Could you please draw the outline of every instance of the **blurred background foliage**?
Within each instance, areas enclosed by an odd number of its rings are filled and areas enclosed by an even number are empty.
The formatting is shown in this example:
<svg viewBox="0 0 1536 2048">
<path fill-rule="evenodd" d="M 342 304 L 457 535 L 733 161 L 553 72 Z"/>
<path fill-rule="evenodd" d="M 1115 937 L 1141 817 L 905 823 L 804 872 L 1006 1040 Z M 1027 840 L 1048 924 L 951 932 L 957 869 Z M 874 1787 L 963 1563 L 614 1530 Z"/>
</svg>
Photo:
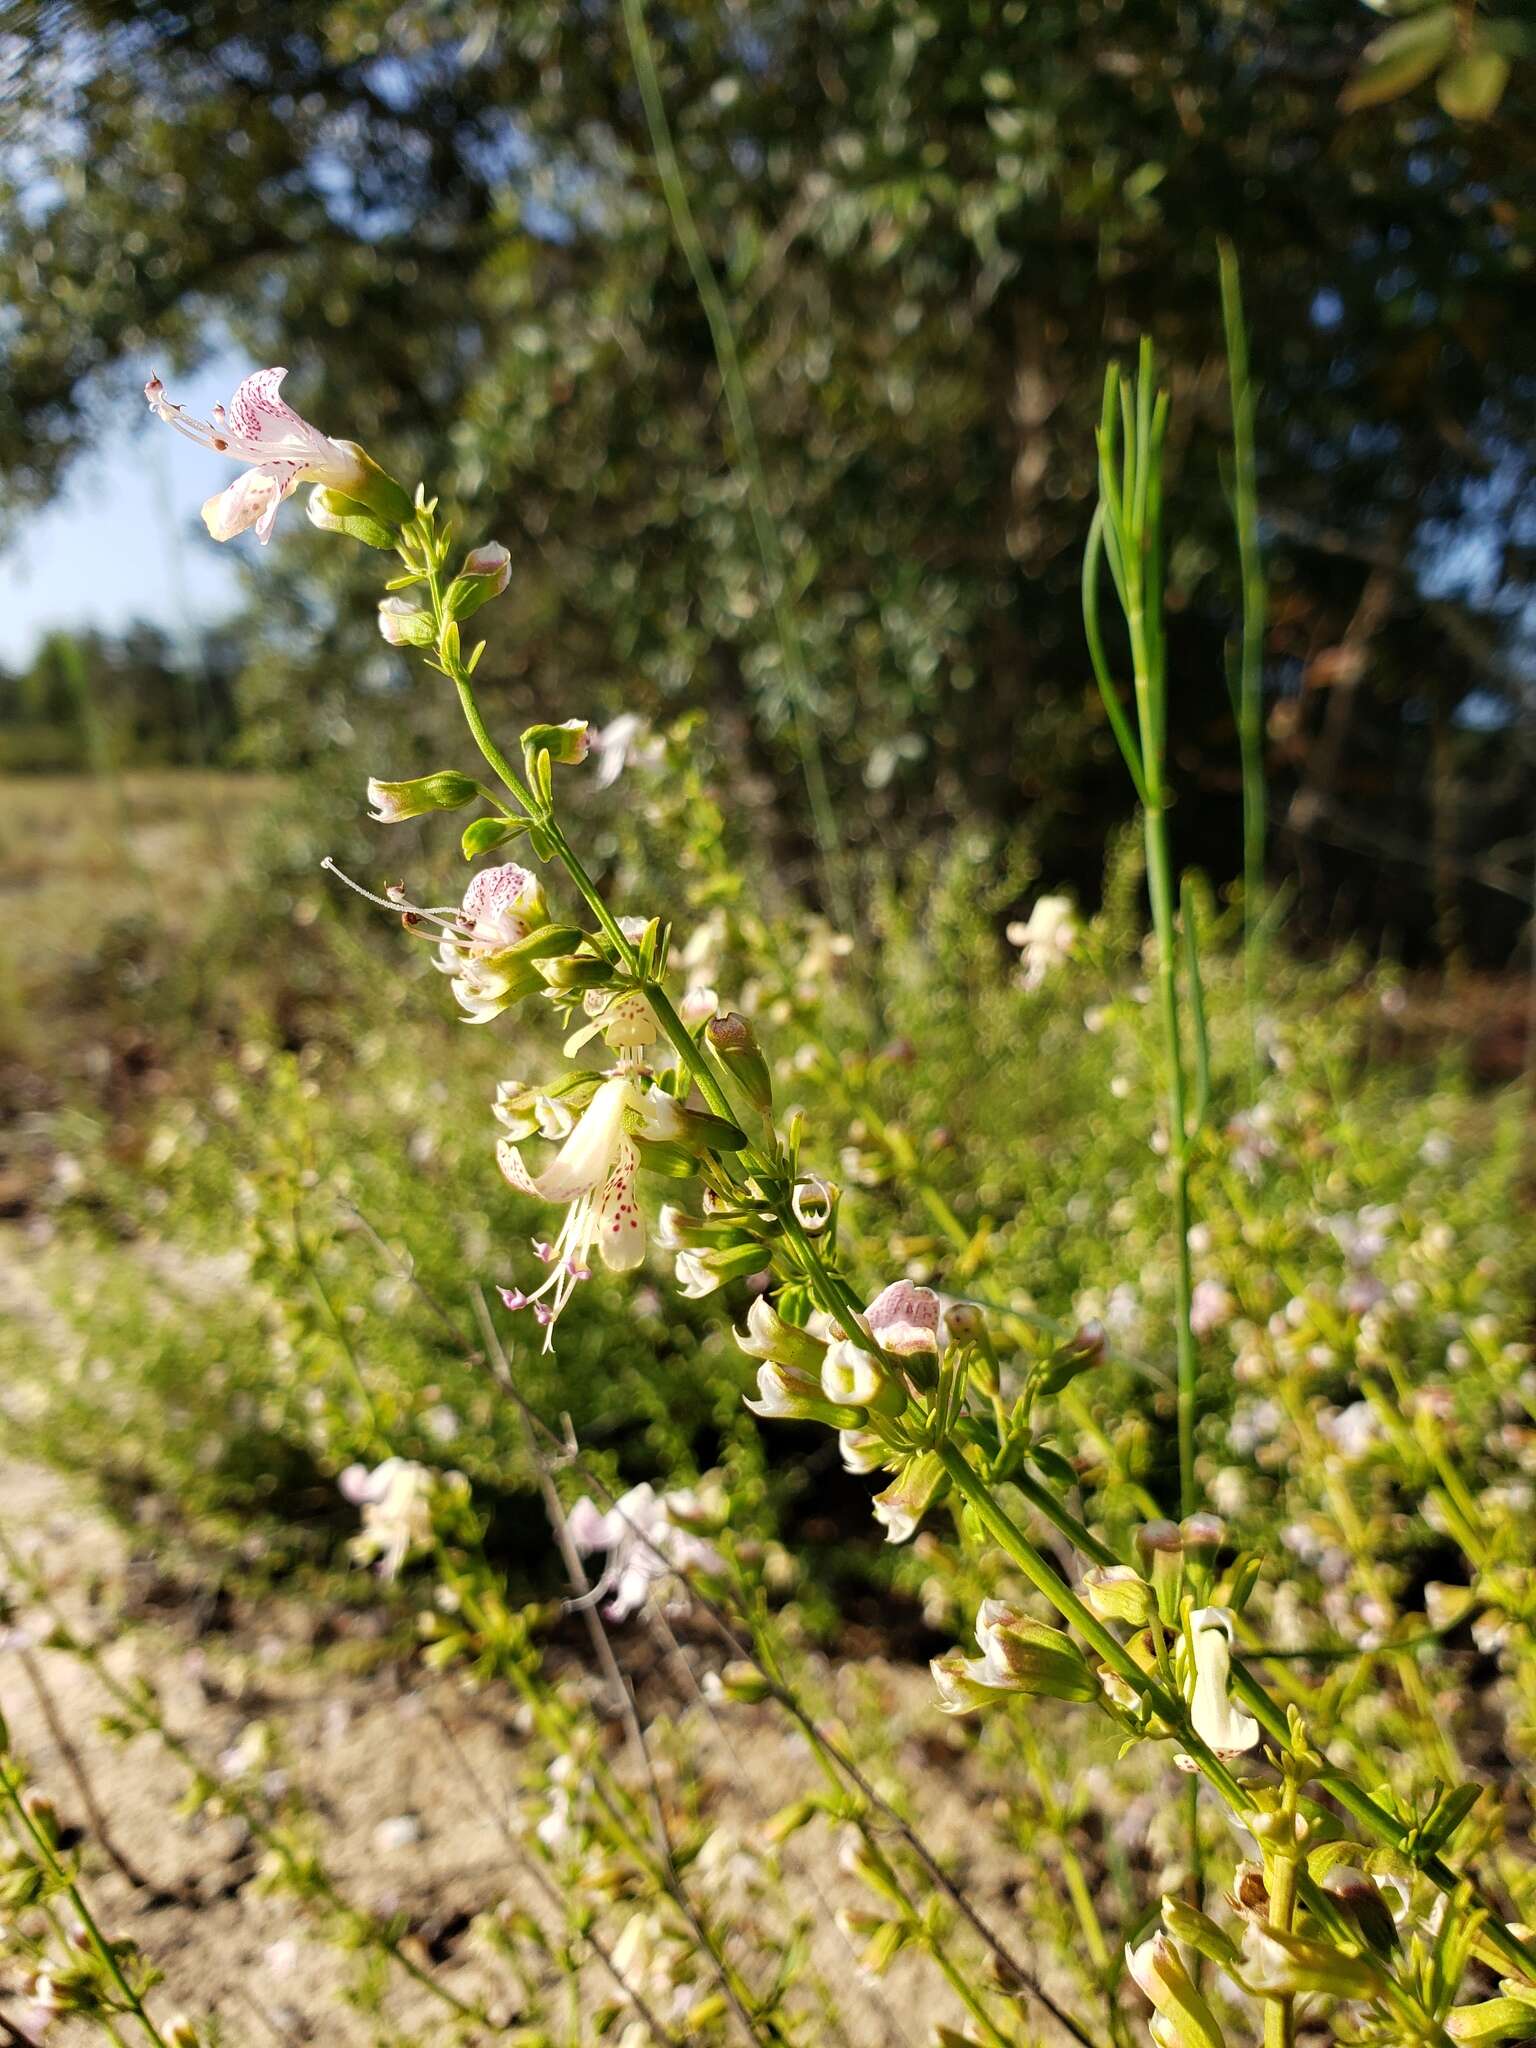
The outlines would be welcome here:
<svg viewBox="0 0 1536 2048">
<path fill-rule="evenodd" d="M 1536 161 L 1529 64 L 1514 63 L 1496 117 L 1429 64 L 1370 57 L 1381 19 L 1333 0 L 834 0 L 834 5 L 658 5 L 651 22 L 694 207 L 731 303 L 809 651 L 815 715 L 849 846 L 896 868 L 961 817 L 1027 829 L 1038 868 L 1091 898 L 1127 795 L 1084 657 L 1077 595 L 1103 359 L 1150 329 L 1173 388 L 1170 635 L 1177 717 L 1178 855 L 1225 879 L 1237 844 L 1236 748 L 1224 671 L 1234 634 L 1237 574 L 1221 466 L 1228 425 L 1214 237 L 1236 241 L 1252 329 L 1270 611 L 1264 664 L 1276 875 L 1295 884 L 1300 937 L 1354 932 L 1409 957 L 1509 958 L 1528 920 L 1532 604 Z M 616 5 L 349 0 L 298 10 L 247 0 L 35 0 L 7 17 L 11 73 L 0 171 L 0 458 L 8 519 L 23 522 L 156 365 L 185 375 L 214 350 L 291 364 L 290 395 L 314 419 L 444 490 L 467 535 L 505 540 L 517 566 L 482 673 L 492 719 L 703 709 L 737 773 L 778 871 L 814 891 L 783 676 L 704 321 L 661 202 Z M 441 765 L 454 713 L 372 634 L 374 564 L 312 537 L 292 513 L 212 661 L 131 641 L 87 649 L 91 699 L 121 724 L 132 758 L 181 758 L 192 734 L 213 760 L 356 779 Z M 5 761 L 55 767 L 41 724 L 70 729 L 71 688 L 49 650 L 5 691 Z M 203 709 L 192 727 L 171 677 L 191 660 Z M 1519 21 L 1486 25 L 1518 57 Z"/>
</svg>

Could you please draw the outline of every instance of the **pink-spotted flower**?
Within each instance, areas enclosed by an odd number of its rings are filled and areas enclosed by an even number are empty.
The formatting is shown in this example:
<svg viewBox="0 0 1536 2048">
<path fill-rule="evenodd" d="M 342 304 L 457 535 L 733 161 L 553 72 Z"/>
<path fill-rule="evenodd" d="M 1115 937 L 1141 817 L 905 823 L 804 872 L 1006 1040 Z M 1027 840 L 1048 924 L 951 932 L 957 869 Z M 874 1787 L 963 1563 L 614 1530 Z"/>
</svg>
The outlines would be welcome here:
<svg viewBox="0 0 1536 2048">
<path fill-rule="evenodd" d="M 145 387 L 145 398 L 155 415 L 201 446 L 254 465 L 202 506 L 203 520 L 214 540 L 226 541 L 254 526 L 261 543 L 269 541 L 279 505 L 305 480 L 324 485 L 348 495 L 367 485 L 370 467 L 358 451 L 327 436 L 289 407 L 279 394 L 287 370 L 275 366 L 253 373 L 240 383 L 227 406 L 215 406 L 208 422 L 194 419 L 183 407 L 167 399 L 159 376 L 152 375 Z"/>
<path fill-rule="evenodd" d="M 631 1121 L 643 1129 L 648 1121 L 645 1093 L 636 1077 L 626 1069 L 604 1079 L 552 1163 L 536 1176 L 527 1169 L 518 1144 L 507 1138 L 497 1144 L 497 1161 L 506 1180 L 521 1192 L 544 1201 L 566 1205 L 565 1219 L 553 1242 L 536 1241 L 535 1249 L 550 1269 L 544 1282 L 529 1294 L 517 1289 L 499 1290 L 508 1309 L 531 1307 L 546 1331 L 545 1350 L 551 1348 L 555 1323 L 580 1282 L 589 1278 L 594 1251 L 610 1271 L 631 1271 L 640 1264 L 645 1252 L 645 1223 L 634 1191 L 640 1158 L 630 1130 Z"/>
<path fill-rule="evenodd" d="M 511 949 L 548 922 L 547 908 L 538 877 L 528 870 L 511 862 L 477 872 L 468 886 L 457 917 L 440 939 L 435 966 L 451 978 L 451 990 L 470 1022 L 489 1022 L 525 991 L 533 977 L 525 963 L 507 959 Z"/>
</svg>

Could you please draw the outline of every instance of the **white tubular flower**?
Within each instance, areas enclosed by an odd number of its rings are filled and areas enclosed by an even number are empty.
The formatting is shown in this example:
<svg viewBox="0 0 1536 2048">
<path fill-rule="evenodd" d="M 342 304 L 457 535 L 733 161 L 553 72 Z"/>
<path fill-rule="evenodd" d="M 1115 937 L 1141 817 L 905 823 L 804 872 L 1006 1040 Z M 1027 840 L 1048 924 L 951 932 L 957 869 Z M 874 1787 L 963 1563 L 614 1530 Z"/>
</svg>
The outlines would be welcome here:
<svg viewBox="0 0 1536 2048">
<path fill-rule="evenodd" d="M 1037 899 L 1027 920 L 1010 923 L 1005 931 L 1008 941 L 1020 949 L 1022 969 L 1019 985 L 1031 992 L 1039 988 L 1052 970 L 1074 951 L 1079 932 L 1074 906 L 1068 897 L 1048 894 Z"/>
<path fill-rule="evenodd" d="M 878 1362 L 869 1352 L 845 1338 L 828 1348 L 821 1366 L 821 1385 L 828 1399 L 836 1403 L 857 1407 L 868 1407 L 880 1400 L 888 1381 Z"/>
<path fill-rule="evenodd" d="M 875 1432 L 856 1428 L 839 1430 L 838 1435 L 840 1457 L 843 1468 L 851 1474 L 865 1475 L 882 1470 L 890 1453 L 887 1446 Z"/>
<path fill-rule="evenodd" d="M 480 871 L 471 879 L 453 926 L 443 933 L 433 965 L 450 977 L 453 995 L 470 1022 L 489 1022 L 497 1016 L 536 979 L 523 962 L 507 959 L 510 949 L 549 922 L 539 878 L 519 865 L 511 862 Z"/>
<path fill-rule="evenodd" d="M 683 1525 L 680 1519 L 693 1513 L 698 1505 L 690 1490 L 659 1496 L 650 1484 L 641 1484 L 624 1494 L 605 1515 L 585 1496 L 572 1507 L 567 1520 L 572 1541 L 583 1556 L 600 1550 L 608 1552 L 605 1567 L 589 1598 L 606 1601 L 603 1611 L 608 1618 L 620 1622 L 638 1610 L 660 1582 L 691 1570 L 718 1572 L 724 1567 L 716 1548 Z"/>
<path fill-rule="evenodd" d="M 361 1508 L 362 1530 L 349 1546 L 355 1560 L 365 1564 L 378 1559 L 381 1578 L 392 1580 L 411 1556 L 431 1548 L 433 1540 L 432 1499 L 437 1475 L 417 1462 L 391 1456 L 371 1471 L 359 1464 L 348 1467 L 340 1474 L 337 1485 L 344 1499 Z"/>
<path fill-rule="evenodd" d="M 497 1161 L 505 1178 L 519 1191 L 544 1201 L 567 1204 L 567 1215 L 553 1244 L 537 1242 L 535 1248 L 552 1269 L 543 1283 L 531 1293 L 502 1288 L 502 1299 L 509 1309 L 533 1308 L 536 1319 L 546 1328 L 545 1351 L 552 1347 L 554 1325 L 580 1281 L 590 1277 L 590 1259 L 595 1248 L 610 1271 L 629 1271 L 640 1265 L 645 1249 L 644 1221 L 634 1193 L 639 1154 L 625 1127 L 626 1115 L 644 1106 L 640 1088 L 629 1074 L 617 1074 L 602 1083 L 552 1163 L 537 1177 L 529 1172 L 517 1144 L 506 1138 L 497 1144 Z"/>
<path fill-rule="evenodd" d="M 1125 1949 L 1128 1973 L 1155 2008 L 1157 2018 L 1153 2023 L 1154 2038 L 1178 2048 L 1225 2048 L 1224 2037 L 1215 2016 L 1195 1985 L 1180 1956 L 1177 1946 L 1161 1931 L 1135 1949 Z"/>
<path fill-rule="evenodd" d="M 802 1229 L 810 1236 L 818 1235 L 827 1228 L 835 1209 L 838 1191 L 832 1184 L 816 1175 L 796 1183 L 791 1196 L 792 1210 Z"/>
<path fill-rule="evenodd" d="M 165 397 L 164 386 L 153 374 L 145 387 L 145 399 L 156 416 L 203 447 L 255 465 L 203 505 L 201 514 L 212 538 L 224 542 L 254 526 L 262 545 L 269 541 L 278 508 L 302 481 L 312 481 L 350 495 L 366 482 L 366 469 L 356 452 L 329 438 L 293 411 L 278 394 L 287 370 L 276 366 L 250 375 L 238 386 L 227 408 L 216 406 L 208 423 L 197 420 Z"/>
<path fill-rule="evenodd" d="M 1257 1722 L 1233 1703 L 1229 1694 L 1232 1630 L 1231 1616 L 1222 1608 L 1208 1607 L 1195 1610 L 1189 1616 L 1188 1641 L 1194 1671 L 1186 1692 L 1195 1731 L 1219 1757 L 1231 1759 L 1257 1748 L 1261 1732 Z"/>
</svg>

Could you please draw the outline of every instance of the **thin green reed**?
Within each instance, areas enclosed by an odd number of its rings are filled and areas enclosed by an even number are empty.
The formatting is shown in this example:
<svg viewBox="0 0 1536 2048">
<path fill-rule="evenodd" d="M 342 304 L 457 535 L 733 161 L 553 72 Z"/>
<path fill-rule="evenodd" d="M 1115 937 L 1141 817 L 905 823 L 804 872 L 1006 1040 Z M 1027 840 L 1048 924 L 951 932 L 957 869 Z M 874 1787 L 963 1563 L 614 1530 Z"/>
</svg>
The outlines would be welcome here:
<svg viewBox="0 0 1536 2048">
<path fill-rule="evenodd" d="M 1167 681 L 1163 618 L 1162 455 L 1168 415 L 1168 394 L 1156 390 L 1152 346 L 1143 339 L 1136 376 L 1125 380 L 1115 365 L 1107 373 L 1098 439 L 1099 495 L 1083 564 L 1083 607 L 1086 636 L 1098 686 L 1142 808 L 1149 894 L 1157 951 L 1157 982 L 1166 1071 L 1167 1138 L 1175 1240 L 1175 1328 L 1178 1367 L 1177 1424 L 1181 1512 L 1190 1513 L 1197 1504 L 1194 1466 L 1197 1411 L 1197 1363 L 1191 1323 L 1189 1093 L 1183 1039 L 1175 886 L 1167 817 L 1170 799 L 1166 775 Z M 1136 724 L 1133 732 L 1109 669 L 1100 618 L 1101 566 L 1106 561 L 1128 633 Z M 1186 918 L 1185 939 L 1197 1035 L 1196 1114 L 1202 1113 L 1208 1086 L 1194 928 Z"/>
<path fill-rule="evenodd" d="M 754 536 L 766 582 L 792 718 L 831 910 L 846 931 L 854 929 L 854 905 L 837 816 L 828 785 L 804 645 L 782 543 L 775 518 L 730 311 L 699 232 L 673 140 L 641 0 L 622 0 L 623 20 L 661 186 L 679 248 L 684 256 L 709 328 L 728 411 L 736 461 L 745 484 Z"/>
<path fill-rule="evenodd" d="M 1241 596 L 1241 630 L 1237 664 L 1229 678 L 1238 730 L 1243 790 L 1243 877 L 1244 977 L 1248 1027 L 1255 1075 L 1258 1068 L 1256 1025 L 1264 932 L 1262 914 L 1267 826 L 1267 796 L 1263 759 L 1262 652 L 1267 600 L 1259 538 L 1254 427 L 1255 395 L 1251 377 L 1238 262 L 1234 246 L 1223 238 L 1218 245 L 1222 304 L 1228 365 L 1233 441 L 1231 500 L 1239 553 Z"/>
</svg>

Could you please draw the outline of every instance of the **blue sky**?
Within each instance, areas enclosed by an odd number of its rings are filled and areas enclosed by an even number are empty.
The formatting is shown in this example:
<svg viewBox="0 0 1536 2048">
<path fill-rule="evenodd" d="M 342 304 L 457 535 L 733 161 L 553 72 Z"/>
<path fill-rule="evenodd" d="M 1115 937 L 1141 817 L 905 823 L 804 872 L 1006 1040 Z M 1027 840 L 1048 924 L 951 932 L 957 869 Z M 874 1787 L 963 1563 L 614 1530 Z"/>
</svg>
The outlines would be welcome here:
<svg viewBox="0 0 1536 2048">
<path fill-rule="evenodd" d="M 42 633 L 61 625 L 119 630 L 139 619 L 151 620 L 174 634 L 212 621 L 235 606 L 239 595 L 238 555 L 259 546 L 250 535 L 222 547 L 208 539 L 197 512 L 203 500 L 239 473 L 230 462 L 183 439 L 136 406 L 126 411 L 121 426 L 76 463 L 59 498 L 42 512 L 24 515 L 10 544 L 0 552 L 0 664 L 14 666 L 26 659 Z M 170 393 L 201 418 L 253 366 L 241 357 L 213 358 L 189 379 L 170 379 Z"/>
</svg>

